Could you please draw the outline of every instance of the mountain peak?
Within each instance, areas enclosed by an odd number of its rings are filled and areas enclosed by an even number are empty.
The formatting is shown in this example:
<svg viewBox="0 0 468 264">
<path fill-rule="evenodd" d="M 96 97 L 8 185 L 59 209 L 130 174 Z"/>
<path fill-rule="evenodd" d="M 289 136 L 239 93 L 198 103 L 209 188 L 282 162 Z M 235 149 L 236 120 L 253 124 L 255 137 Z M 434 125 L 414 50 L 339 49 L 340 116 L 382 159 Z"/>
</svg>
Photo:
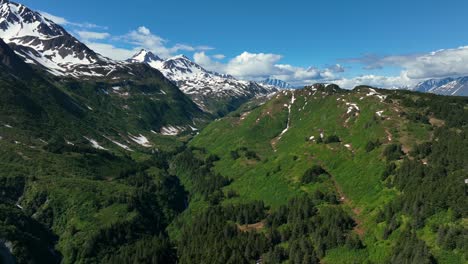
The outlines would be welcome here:
<svg viewBox="0 0 468 264">
<path fill-rule="evenodd" d="M 48 19 L 40 13 L 30 9 L 26 6 L 6 0 L 0 0 L 0 36 L 15 52 L 23 57 L 27 63 L 37 65 L 43 67 L 50 73 L 57 76 L 70 76 L 74 77 L 83 76 L 91 76 L 89 77 L 103 76 L 112 69 L 109 67 L 99 67 L 105 64 L 111 63 L 109 59 L 103 57 L 97 54 L 70 34 L 61 26 Z"/>
<path fill-rule="evenodd" d="M 132 58 L 128 59 L 129 62 L 133 62 L 150 63 L 156 61 L 161 61 L 162 59 L 157 56 L 153 53 L 152 52 L 145 49 L 141 49 L 138 53 L 133 56 Z"/>
<path fill-rule="evenodd" d="M 182 54 L 178 54 L 180 55 L 177 55 L 173 57 L 170 58 L 170 60 L 178 60 L 182 59 L 185 60 L 189 60 L 190 62 L 190 59 L 186 56 Z"/>
</svg>

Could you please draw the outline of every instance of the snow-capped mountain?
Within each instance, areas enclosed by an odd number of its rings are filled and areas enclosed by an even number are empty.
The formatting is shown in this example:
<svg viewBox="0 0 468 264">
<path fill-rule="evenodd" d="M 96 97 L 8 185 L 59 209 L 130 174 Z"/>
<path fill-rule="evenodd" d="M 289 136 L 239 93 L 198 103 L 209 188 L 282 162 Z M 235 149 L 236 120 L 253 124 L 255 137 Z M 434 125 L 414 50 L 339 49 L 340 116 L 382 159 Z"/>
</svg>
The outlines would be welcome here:
<svg viewBox="0 0 468 264">
<path fill-rule="evenodd" d="M 27 63 L 57 76 L 84 79 L 104 79 L 114 80 L 119 79 L 155 77 L 165 77 L 174 83 L 195 102 L 206 111 L 224 114 L 235 109 L 246 101 L 254 97 L 269 94 L 276 91 L 276 87 L 253 82 L 237 80 L 231 76 L 208 71 L 184 56 L 178 56 L 164 60 L 155 55 L 143 50 L 127 61 L 115 61 L 98 54 L 67 32 L 64 28 L 50 20 L 40 13 L 30 9 L 24 5 L 4 0 L 0 0 L 0 38 L 10 47 Z"/>
<path fill-rule="evenodd" d="M 427 92 L 444 95 L 463 96 L 468 96 L 468 77 L 462 77 L 456 78 L 448 77 L 450 78 L 438 79 L 431 79 L 420 83 L 416 85 L 413 89 L 414 91 Z"/>
<path fill-rule="evenodd" d="M 290 84 L 284 81 L 277 79 L 276 79 L 269 78 L 265 80 L 261 82 L 261 83 L 274 86 L 283 89 L 289 89 L 294 87 Z"/>
<path fill-rule="evenodd" d="M 267 95 L 278 90 L 272 85 L 258 83 L 249 81 L 238 80 L 231 76 L 209 71 L 192 61 L 184 55 L 180 55 L 163 60 L 149 51 L 141 50 L 127 62 L 138 62 L 147 64 L 163 73 L 165 77 L 176 83 L 181 90 L 192 98 L 199 106 L 208 111 L 215 112 L 219 110 L 210 107 L 211 101 L 218 100 L 236 101 L 237 104 L 254 97 Z"/>
<path fill-rule="evenodd" d="M 432 79 L 422 82 L 418 83 L 413 89 L 413 90 L 423 92 L 428 92 L 432 89 L 446 84 L 453 81 L 455 79 L 453 78 L 445 78 L 443 79 Z"/>
<path fill-rule="evenodd" d="M 131 58 L 126 61 L 133 63 L 138 63 L 143 62 L 149 64 L 156 62 L 162 61 L 162 59 L 152 53 L 143 49 L 138 53 L 136 54 Z"/>
<path fill-rule="evenodd" d="M 34 11 L 23 5 L 5 0 L 0 0 L 0 37 L 22 57 L 27 63 L 36 65 L 46 69 L 50 73 L 59 76 L 84 77 L 102 77 L 119 70 L 124 70 L 128 71 L 124 63 L 113 61 L 98 54 L 93 51 L 70 34 L 61 26 L 48 19 L 38 12 Z"/>
</svg>

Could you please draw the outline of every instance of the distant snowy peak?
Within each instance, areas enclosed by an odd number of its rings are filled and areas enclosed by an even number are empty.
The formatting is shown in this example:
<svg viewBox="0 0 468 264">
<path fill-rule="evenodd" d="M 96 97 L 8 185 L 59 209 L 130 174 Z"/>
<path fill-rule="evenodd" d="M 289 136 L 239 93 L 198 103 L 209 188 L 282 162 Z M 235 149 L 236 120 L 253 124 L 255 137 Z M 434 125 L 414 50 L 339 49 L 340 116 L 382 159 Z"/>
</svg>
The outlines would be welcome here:
<svg viewBox="0 0 468 264">
<path fill-rule="evenodd" d="M 165 77 L 176 83 L 183 92 L 187 94 L 223 96 L 240 96 L 255 93 L 265 94 L 276 89 L 270 85 L 259 84 L 251 82 L 238 80 L 231 76 L 207 70 L 184 55 L 179 55 L 163 60 L 149 51 L 143 50 L 127 61 L 134 62 L 144 62 L 163 73 Z"/>
<path fill-rule="evenodd" d="M 450 82 L 454 81 L 454 78 L 446 78 L 442 79 L 431 79 L 417 84 L 414 88 L 414 90 L 422 92 L 428 92 L 432 89 L 446 84 Z"/>
<path fill-rule="evenodd" d="M 158 61 L 162 61 L 163 60 L 151 52 L 144 49 L 141 50 L 131 58 L 126 61 L 131 62 L 150 63 Z"/>
<path fill-rule="evenodd" d="M 278 79 L 276 79 L 269 78 L 265 80 L 261 82 L 261 83 L 274 86 L 282 89 L 286 89 L 293 88 L 293 86 L 286 82 Z"/>
<path fill-rule="evenodd" d="M 200 77 L 210 77 L 210 75 L 216 75 L 206 70 L 199 65 L 191 61 L 190 59 L 183 55 L 180 55 L 173 57 L 166 60 L 162 63 L 159 70 L 161 71 L 170 79 L 177 81 L 185 80 Z"/>
<path fill-rule="evenodd" d="M 0 0 L 0 36 L 10 47 L 28 63 L 37 65 L 43 67 L 49 72 L 55 75 L 62 76 L 81 77 L 85 76 L 92 77 L 101 77 L 105 76 L 119 68 L 123 70 L 124 64 L 113 61 L 94 52 L 67 32 L 64 28 L 50 20 L 38 12 L 34 11 L 23 5 L 5 0 Z"/>
<path fill-rule="evenodd" d="M 412 90 L 423 92 L 427 92 L 444 95 L 461 96 L 468 96 L 468 77 L 462 77 L 456 78 L 448 77 L 450 78 L 438 79 L 431 79 L 420 83 L 415 86 Z"/>
<path fill-rule="evenodd" d="M 195 75 L 203 77 L 218 77 L 226 79 L 236 79 L 232 76 L 227 74 L 221 74 L 217 72 L 209 71 L 204 68 L 200 65 L 194 62 L 184 55 L 178 55 L 168 59 L 164 61 L 164 63 L 160 66 L 162 71 L 171 72 L 174 79 L 178 80 L 190 78 L 193 78 Z"/>
<path fill-rule="evenodd" d="M 247 81 L 237 80 L 232 76 L 215 72 L 209 71 L 204 68 L 200 65 L 194 62 L 184 55 L 179 55 L 163 60 L 146 50 L 142 50 L 130 59 L 129 62 L 143 62 L 158 70 L 167 78 L 176 84 L 184 93 L 188 95 L 203 109 L 207 111 L 211 111 L 207 105 L 207 101 L 222 99 L 235 100 L 239 98 L 243 100 L 247 100 L 254 97 L 267 95 L 277 91 L 277 88 L 271 85 Z"/>
<path fill-rule="evenodd" d="M 143 49 L 136 54 L 131 58 L 127 60 L 127 62 L 138 63 L 146 63 L 162 72 L 168 78 L 175 82 L 193 78 L 197 76 L 201 76 L 218 75 L 215 73 L 209 72 L 199 65 L 193 62 L 187 57 L 184 55 L 178 55 L 165 60 L 162 59 L 150 51 Z"/>
</svg>

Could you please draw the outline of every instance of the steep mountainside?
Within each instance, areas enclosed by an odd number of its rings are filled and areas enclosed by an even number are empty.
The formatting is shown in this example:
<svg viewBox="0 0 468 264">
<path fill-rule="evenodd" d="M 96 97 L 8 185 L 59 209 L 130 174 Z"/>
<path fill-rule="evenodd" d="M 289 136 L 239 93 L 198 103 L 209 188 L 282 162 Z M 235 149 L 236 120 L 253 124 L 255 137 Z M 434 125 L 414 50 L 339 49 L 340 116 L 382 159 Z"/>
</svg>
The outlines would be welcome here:
<svg viewBox="0 0 468 264">
<path fill-rule="evenodd" d="M 210 119 L 173 84 L 156 71 L 144 65 L 134 66 L 141 74 L 123 81 L 103 79 L 99 80 L 79 81 L 75 79 L 67 79 L 55 80 L 36 72 L 0 40 L 0 55 L 2 71 L 0 81 L 2 90 L 0 120 L 4 124 L 14 127 L 7 135 L 1 135 L 6 140 L 21 142 L 26 141 L 48 140 L 55 136 L 66 137 L 70 144 L 85 141 L 92 145 L 110 149 L 115 148 L 125 150 L 142 147 L 157 147 L 159 139 L 165 135 L 175 135 L 183 132 L 192 133 Z"/>
<path fill-rule="evenodd" d="M 142 50 L 129 60 L 129 62 L 140 62 L 145 63 L 160 71 L 169 79 L 176 83 L 181 90 L 192 98 L 200 107 L 206 111 L 221 115 L 225 114 L 236 109 L 242 104 L 255 97 L 266 96 L 278 90 L 274 86 L 248 81 L 244 81 L 238 80 L 231 76 L 209 71 L 182 55 L 177 56 L 164 60 L 146 50 Z"/>
<path fill-rule="evenodd" d="M 120 263 L 135 262 L 139 259 L 149 259 L 153 263 L 175 263 L 176 255 L 165 231 L 168 224 L 184 209 L 186 198 L 185 192 L 178 179 L 168 173 L 167 158 L 163 151 L 174 151 L 184 144 L 180 141 L 168 135 L 174 135 L 183 131 L 187 136 L 194 132 L 196 125 L 202 125 L 209 118 L 173 84 L 152 68 L 144 65 L 136 65 L 139 75 L 125 80 L 98 80 L 56 79 L 35 70 L 0 39 L 0 263 L 74 263 L 79 262 Z"/>
<path fill-rule="evenodd" d="M 96 53 L 71 35 L 59 25 L 48 19 L 38 12 L 34 11 L 23 5 L 5 0 L 0 1 L 0 37 L 8 44 L 28 63 L 39 67 L 56 76 L 62 76 L 88 78 L 114 78 L 118 78 L 118 75 L 124 73 L 134 73 L 132 67 L 127 63 L 110 60 Z"/>
<path fill-rule="evenodd" d="M 93 135 L 95 142 L 116 141 L 126 145 L 136 143 L 132 138 L 146 139 L 138 142 L 148 141 L 149 134 L 157 136 L 166 135 L 176 135 L 184 132 L 193 133 L 211 117 L 203 112 L 171 82 L 158 71 L 147 65 L 113 61 L 97 54 L 72 36 L 61 27 L 40 14 L 23 5 L 3 0 L 0 4 L 0 36 L 17 55 L 10 54 L 9 58 L 14 58 L 15 65 L 9 65 L 15 74 L 26 75 L 25 72 L 37 71 L 34 75 L 38 83 L 30 84 L 30 78 L 13 80 L 32 90 L 41 86 L 51 87 L 68 98 L 69 102 L 63 103 L 74 118 L 68 117 L 62 119 L 61 127 L 68 128 L 67 135 L 78 134 L 76 138 L 88 137 L 73 127 L 76 123 L 85 121 L 92 125 L 92 130 L 112 130 L 111 136 L 108 132 Z M 47 90 L 37 90 L 37 95 L 26 94 L 25 96 L 47 97 Z M 18 55 L 25 63 L 19 63 Z M 49 103 L 44 103 L 42 107 L 49 107 Z M 6 103 L 15 104 L 14 100 Z M 14 115 L 6 118 L 13 119 Z M 5 65 L 11 64 L 8 60 Z"/>
<path fill-rule="evenodd" d="M 213 122 L 190 142 L 195 154 L 201 148 L 204 156 L 213 161 L 213 173 L 232 180 L 221 188 L 225 195 L 223 205 L 246 204 L 262 201 L 272 214 L 255 218 L 251 223 L 253 228 L 272 235 L 279 231 L 278 239 L 263 258 L 273 263 L 289 260 L 293 263 L 319 263 L 307 259 L 314 255 L 326 263 L 461 263 L 467 262 L 466 247 L 466 227 L 467 205 L 465 179 L 467 175 L 468 152 L 467 143 L 468 123 L 467 98 L 448 97 L 399 91 L 376 90 L 369 87 L 358 87 L 352 91 L 342 90 L 335 86 L 318 85 L 299 90 L 278 92 L 267 104 Z M 319 206 L 319 211 L 338 203 L 353 219 L 352 232 L 340 235 L 342 239 L 333 240 L 330 233 L 320 231 L 320 220 L 302 220 L 299 224 L 281 216 L 292 204 L 287 202 L 305 195 L 320 200 L 326 200 L 333 205 Z M 311 249 L 295 251 L 289 246 L 304 243 L 304 239 L 312 244 Z M 194 236 L 206 237 L 195 231 Z M 358 239 L 352 242 L 353 233 Z M 446 239 L 454 242 L 449 246 Z"/>
<path fill-rule="evenodd" d="M 460 77 L 458 78 L 454 78 L 434 79 L 428 80 L 420 83 L 416 85 L 413 89 L 414 91 L 427 92 L 444 95 L 459 96 L 468 96 L 468 77 Z"/>
</svg>

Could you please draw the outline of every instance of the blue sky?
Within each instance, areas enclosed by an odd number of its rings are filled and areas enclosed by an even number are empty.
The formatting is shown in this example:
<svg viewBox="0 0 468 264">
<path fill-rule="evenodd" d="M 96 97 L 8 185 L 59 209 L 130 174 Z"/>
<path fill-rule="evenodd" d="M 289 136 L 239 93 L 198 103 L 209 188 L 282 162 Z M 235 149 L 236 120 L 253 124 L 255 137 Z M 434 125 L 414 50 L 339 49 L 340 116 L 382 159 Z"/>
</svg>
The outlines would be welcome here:
<svg viewBox="0 0 468 264">
<path fill-rule="evenodd" d="M 315 81 L 343 80 L 342 84 L 350 85 L 352 80 L 387 86 L 411 85 L 427 78 L 468 74 L 462 63 L 444 70 L 442 66 L 452 62 L 467 53 L 468 37 L 466 33 L 468 2 L 464 0 L 426 1 L 419 0 L 407 1 L 398 0 L 388 1 L 352 0 L 308 1 L 304 0 L 276 1 L 243 0 L 231 1 L 160 1 L 138 0 L 127 1 L 93 0 L 68 1 L 48 0 L 23 0 L 18 1 L 34 9 L 54 15 L 70 31 L 91 47 L 107 56 L 120 59 L 139 48 L 147 48 L 164 57 L 184 53 L 209 69 L 233 74 L 239 78 L 259 79 L 269 75 L 297 84 L 303 84 Z M 93 27 L 85 23 L 98 25 Z"/>
</svg>

